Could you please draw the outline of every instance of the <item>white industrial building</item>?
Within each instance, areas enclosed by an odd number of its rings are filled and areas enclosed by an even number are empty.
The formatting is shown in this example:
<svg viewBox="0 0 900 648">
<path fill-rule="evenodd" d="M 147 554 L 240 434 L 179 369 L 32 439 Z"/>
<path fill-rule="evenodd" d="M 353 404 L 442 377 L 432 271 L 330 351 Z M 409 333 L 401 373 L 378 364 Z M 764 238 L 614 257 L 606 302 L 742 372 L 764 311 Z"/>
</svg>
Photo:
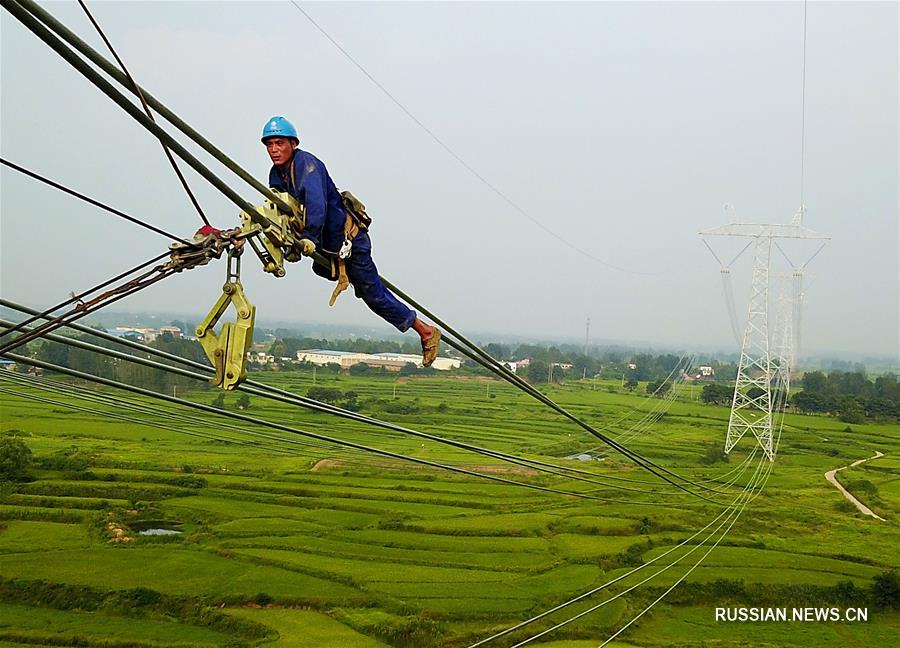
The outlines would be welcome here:
<svg viewBox="0 0 900 648">
<path fill-rule="evenodd" d="M 371 354 L 353 352 L 313 349 L 297 351 L 296 357 L 298 362 L 308 362 L 318 365 L 337 364 L 343 369 L 347 369 L 357 364 L 364 363 L 374 367 L 384 367 L 389 370 L 398 371 L 409 362 L 421 367 L 421 356 L 413 354 L 385 353 Z M 461 361 L 453 358 L 437 357 L 432 366 L 438 370 L 446 370 L 457 368 L 461 365 Z"/>
</svg>

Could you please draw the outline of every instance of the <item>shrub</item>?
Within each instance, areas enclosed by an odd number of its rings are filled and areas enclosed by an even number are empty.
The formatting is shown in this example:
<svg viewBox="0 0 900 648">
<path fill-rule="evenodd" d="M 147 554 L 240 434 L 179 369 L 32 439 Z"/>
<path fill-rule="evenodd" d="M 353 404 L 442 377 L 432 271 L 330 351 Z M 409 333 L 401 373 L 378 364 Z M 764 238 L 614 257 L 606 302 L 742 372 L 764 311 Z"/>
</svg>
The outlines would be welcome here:
<svg viewBox="0 0 900 648">
<path fill-rule="evenodd" d="M 87 452 L 82 450 L 77 446 L 73 445 L 69 447 L 55 452 L 51 455 L 40 460 L 41 467 L 51 470 L 68 471 L 79 473 L 86 471 L 90 462 L 90 458 Z"/>
<path fill-rule="evenodd" d="M 721 462 L 728 463 L 729 459 L 728 455 L 724 451 L 721 443 L 714 441 L 708 445 L 702 457 L 700 458 L 699 463 L 703 465 L 709 465 Z"/>
<path fill-rule="evenodd" d="M 32 454 L 30 448 L 20 438 L 13 436 L 0 439 L 0 480 L 19 481 L 26 479 L 28 475 L 27 471 L 32 462 Z"/>
<path fill-rule="evenodd" d="M 420 408 L 418 404 L 413 402 L 408 402 L 396 401 L 387 403 L 383 406 L 384 412 L 395 414 L 414 414 L 419 412 Z"/>
<path fill-rule="evenodd" d="M 872 584 L 870 590 L 873 602 L 877 607 L 886 608 L 900 609 L 900 578 L 896 569 L 892 569 L 875 576 Z"/>
</svg>

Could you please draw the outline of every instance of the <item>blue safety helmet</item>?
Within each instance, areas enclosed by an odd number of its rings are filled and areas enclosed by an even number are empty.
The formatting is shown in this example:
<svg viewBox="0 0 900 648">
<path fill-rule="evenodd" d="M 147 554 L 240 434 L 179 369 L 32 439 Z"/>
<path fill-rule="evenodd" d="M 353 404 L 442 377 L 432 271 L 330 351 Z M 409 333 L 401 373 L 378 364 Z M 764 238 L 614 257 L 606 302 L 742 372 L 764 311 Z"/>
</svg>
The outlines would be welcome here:
<svg viewBox="0 0 900 648">
<path fill-rule="evenodd" d="M 261 140 L 264 144 L 267 139 L 273 137 L 281 137 L 293 139 L 299 145 L 299 139 L 295 128 L 284 116 L 273 116 L 268 120 L 263 129 Z"/>
</svg>

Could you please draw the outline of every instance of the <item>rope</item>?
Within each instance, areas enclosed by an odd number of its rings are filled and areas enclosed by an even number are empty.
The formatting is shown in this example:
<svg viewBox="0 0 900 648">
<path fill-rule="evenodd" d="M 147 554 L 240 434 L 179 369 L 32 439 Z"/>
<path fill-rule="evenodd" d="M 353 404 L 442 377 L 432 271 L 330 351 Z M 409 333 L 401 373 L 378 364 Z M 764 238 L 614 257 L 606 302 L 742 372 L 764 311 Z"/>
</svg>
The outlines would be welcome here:
<svg viewBox="0 0 900 648">
<path fill-rule="evenodd" d="M 80 302 L 75 306 L 61 315 L 53 318 L 39 326 L 28 330 L 0 347 L 0 354 L 6 353 L 15 348 L 44 335 L 63 326 L 68 322 L 73 322 L 103 307 L 107 306 L 148 287 L 182 270 L 183 268 L 166 264 L 156 266 L 147 272 L 134 278 L 95 297 L 87 302 Z M 148 265 L 144 263 L 141 267 Z"/>
<path fill-rule="evenodd" d="M 84 0 L 77 1 L 121 68 L 141 102 L 147 117 L 156 124 L 152 113 L 139 87 L 96 20 L 89 10 Z M 190 200 L 204 224 L 209 227 L 210 223 L 193 193 L 172 154 L 164 142 L 160 141 L 163 151 Z"/>
<path fill-rule="evenodd" d="M 34 322 L 40 319 L 49 319 L 49 314 L 72 303 L 81 301 L 84 297 L 95 292 L 140 270 L 169 256 L 168 251 L 154 258 L 103 282 L 77 295 L 73 294 L 71 298 L 47 309 L 42 312 L 33 314 L 33 316 L 0 333 L 0 339 L 9 334 L 20 331 L 25 327 Z"/>
</svg>

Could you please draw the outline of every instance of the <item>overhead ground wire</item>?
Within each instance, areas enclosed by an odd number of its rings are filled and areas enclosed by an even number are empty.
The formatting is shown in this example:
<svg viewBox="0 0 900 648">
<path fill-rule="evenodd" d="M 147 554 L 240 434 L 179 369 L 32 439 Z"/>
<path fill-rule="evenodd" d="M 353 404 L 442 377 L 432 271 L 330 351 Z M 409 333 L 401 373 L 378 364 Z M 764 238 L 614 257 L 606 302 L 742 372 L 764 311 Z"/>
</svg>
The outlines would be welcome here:
<svg viewBox="0 0 900 648">
<path fill-rule="evenodd" d="M 651 272 L 634 270 L 612 264 L 583 249 L 554 231 L 512 199 L 473 167 L 459 154 L 447 144 L 419 119 L 382 84 L 371 74 L 334 38 L 295 1 L 291 0 L 294 7 L 304 15 L 308 21 L 393 103 L 428 135 L 436 143 L 474 177 L 515 211 L 561 243 L 585 257 L 604 266 L 627 274 L 649 276 L 660 276 L 663 272 Z"/>
</svg>

